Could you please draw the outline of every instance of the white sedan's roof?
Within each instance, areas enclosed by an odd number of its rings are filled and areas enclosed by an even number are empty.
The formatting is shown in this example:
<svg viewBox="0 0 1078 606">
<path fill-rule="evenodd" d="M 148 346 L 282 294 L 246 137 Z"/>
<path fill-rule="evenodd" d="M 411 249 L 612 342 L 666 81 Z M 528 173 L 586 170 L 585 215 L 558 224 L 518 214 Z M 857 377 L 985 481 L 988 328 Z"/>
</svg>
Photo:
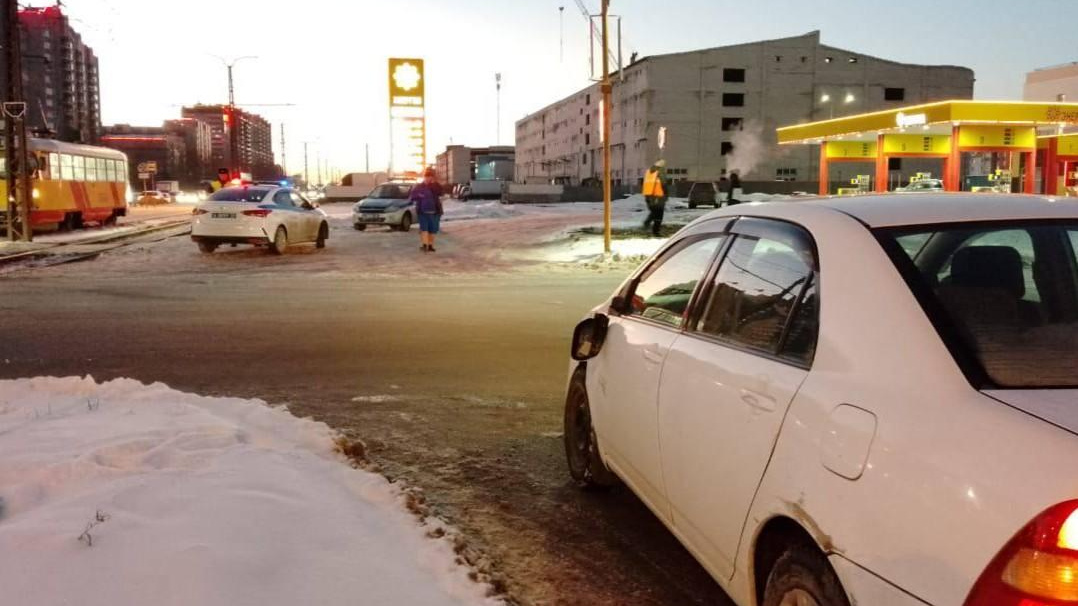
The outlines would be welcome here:
<svg viewBox="0 0 1078 606">
<path fill-rule="evenodd" d="M 1005 194 L 941 193 L 926 193 L 910 195 L 872 195 L 824 198 L 805 203 L 829 208 L 845 213 L 872 227 L 887 227 L 943 223 L 1034 219 L 1078 219 L 1078 198 Z"/>
</svg>

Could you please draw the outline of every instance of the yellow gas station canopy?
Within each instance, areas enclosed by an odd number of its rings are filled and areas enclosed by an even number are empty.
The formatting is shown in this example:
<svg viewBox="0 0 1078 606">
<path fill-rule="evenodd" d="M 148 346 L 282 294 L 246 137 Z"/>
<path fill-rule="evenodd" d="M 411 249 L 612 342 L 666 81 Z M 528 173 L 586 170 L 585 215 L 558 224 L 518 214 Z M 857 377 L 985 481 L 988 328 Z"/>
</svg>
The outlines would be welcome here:
<svg viewBox="0 0 1078 606">
<path fill-rule="evenodd" d="M 948 134 L 950 126 L 983 124 L 1043 127 L 1078 126 L 1078 103 L 1012 102 L 960 100 L 950 100 L 800 124 L 777 129 L 778 143 L 783 144 L 807 143 L 840 138 L 862 138 L 874 140 L 877 134 L 935 132 L 946 126 Z"/>
</svg>

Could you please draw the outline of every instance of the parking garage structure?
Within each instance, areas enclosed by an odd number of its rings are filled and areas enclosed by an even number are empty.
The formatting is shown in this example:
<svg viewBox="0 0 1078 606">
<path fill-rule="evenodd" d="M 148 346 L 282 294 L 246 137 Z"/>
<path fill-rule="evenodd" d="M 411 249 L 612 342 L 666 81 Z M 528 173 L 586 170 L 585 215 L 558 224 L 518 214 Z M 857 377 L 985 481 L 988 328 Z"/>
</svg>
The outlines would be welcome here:
<svg viewBox="0 0 1078 606">
<path fill-rule="evenodd" d="M 886 192 L 909 186 L 902 181 L 939 178 L 945 191 L 984 191 L 1078 195 L 1078 103 L 1012 102 L 949 100 L 788 126 L 776 129 L 779 145 L 819 145 L 819 195 L 858 192 Z M 842 163 L 854 166 L 865 172 L 853 179 L 833 181 L 831 168 Z M 902 168 L 904 161 L 918 168 L 916 174 Z"/>
</svg>

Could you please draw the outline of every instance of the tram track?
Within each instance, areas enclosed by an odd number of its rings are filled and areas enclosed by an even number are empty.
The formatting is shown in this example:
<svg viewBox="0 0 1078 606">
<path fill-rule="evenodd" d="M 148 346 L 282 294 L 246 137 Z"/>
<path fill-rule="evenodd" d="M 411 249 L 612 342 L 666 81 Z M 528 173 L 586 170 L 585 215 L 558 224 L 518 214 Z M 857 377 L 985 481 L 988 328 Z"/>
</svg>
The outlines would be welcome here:
<svg viewBox="0 0 1078 606">
<path fill-rule="evenodd" d="M 138 243 L 153 242 L 190 233 L 190 221 L 188 217 L 178 219 L 150 225 L 140 226 L 134 229 L 108 233 L 77 240 L 51 243 L 30 249 L 0 255 L 0 271 L 11 271 L 17 269 L 32 269 L 91 259 L 104 253 Z"/>
</svg>

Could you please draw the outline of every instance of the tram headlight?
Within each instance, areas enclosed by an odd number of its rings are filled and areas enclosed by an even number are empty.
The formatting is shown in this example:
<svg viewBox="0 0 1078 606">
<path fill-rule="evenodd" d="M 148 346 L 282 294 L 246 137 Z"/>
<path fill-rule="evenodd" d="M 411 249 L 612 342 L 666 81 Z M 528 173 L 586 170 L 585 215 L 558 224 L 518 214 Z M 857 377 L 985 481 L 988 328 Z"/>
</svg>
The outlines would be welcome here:
<svg viewBox="0 0 1078 606">
<path fill-rule="evenodd" d="M 40 198 L 40 192 L 38 188 L 33 188 L 32 193 L 32 199 L 36 200 Z"/>
</svg>

